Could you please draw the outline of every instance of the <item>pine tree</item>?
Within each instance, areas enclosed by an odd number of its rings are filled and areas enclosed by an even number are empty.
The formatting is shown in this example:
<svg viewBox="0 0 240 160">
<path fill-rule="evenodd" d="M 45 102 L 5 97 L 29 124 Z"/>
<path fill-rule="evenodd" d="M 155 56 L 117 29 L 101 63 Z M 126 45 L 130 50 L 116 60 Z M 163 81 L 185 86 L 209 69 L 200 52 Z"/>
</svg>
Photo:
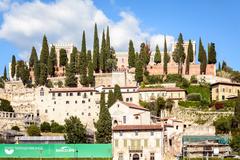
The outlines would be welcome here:
<svg viewBox="0 0 240 160">
<path fill-rule="evenodd" d="M 51 49 L 50 54 L 48 58 L 48 73 L 52 78 L 55 74 L 55 67 L 57 64 L 57 57 L 56 53 L 55 46 L 52 46 Z"/>
<path fill-rule="evenodd" d="M 190 62 L 193 62 L 193 48 L 191 40 L 189 40 L 188 49 L 187 53 L 186 66 L 185 74 L 188 75 L 189 73 Z"/>
<path fill-rule="evenodd" d="M 134 47 L 133 42 L 132 40 L 129 41 L 128 56 L 128 62 L 129 68 L 135 67 L 135 51 Z"/>
<path fill-rule="evenodd" d="M 66 66 L 66 71 L 65 86 L 68 87 L 77 87 L 77 79 L 75 75 L 75 70 L 74 63 L 71 63 Z"/>
<path fill-rule="evenodd" d="M 177 44 L 172 56 L 174 61 L 178 64 L 178 74 L 182 74 L 182 65 L 184 64 L 186 56 L 184 51 L 183 44 L 184 43 L 182 34 L 180 33 L 179 35 Z"/>
<path fill-rule="evenodd" d="M 42 48 L 40 56 L 40 63 L 43 63 L 47 65 L 49 53 L 49 50 L 48 43 L 46 35 L 44 35 L 42 43 Z"/>
<path fill-rule="evenodd" d="M 141 83 L 143 80 L 143 64 L 141 60 L 142 59 L 138 59 L 136 62 L 135 76 L 135 80 L 139 83 Z"/>
<path fill-rule="evenodd" d="M 32 67 L 33 67 L 35 62 L 33 61 L 36 59 L 37 53 L 35 47 L 32 47 L 31 55 L 29 61 L 29 66 Z"/>
<path fill-rule="evenodd" d="M 115 100 L 118 100 L 123 101 L 123 99 L 120 86 L 116 84 L 115 83 L 114 90 L 114 96 Z"/>
<path fill-rule="evenodd" d="M 82 46 L 80 56 L 80 82 L 83 86 L 87 86 L 88 83 L 87 80 L 88 82 L 87 77 L 87 65 L 86 50 L 87 52 L 86 47 L 86 42 L 85 35 L 85 31 L 83 31 L 82 40 Z"/>
<path fill-rule="evenodd" d="M 93 65 L 95 72 L 96 72 L 98 73 L 100 69 L 100 64 L 99 49 L 99 42 L 98 35 L 97 24 L 95 24 L 94 32 L 94 36 L 93 51 Z"/>
<path fill-rule="evenodd" d="M 43 63 L 40 63 L 40 72 L 39 83 L 42 87 L 43 86 L 47 83 L 47 76 L 48 74 L 47 69 L 47 65 Z"/>
<path fill-rule="evenodd" d="M 214 43 L 210 43 L 209 45 L 208 43 L 208 64 L 216 64 L 217 60 L 216 59 L 216 55 L 215 44 Z"/>
<path fill-rule="evenodd" d="M 155 64 L 161 63 L 161 55 L 160 50 L 158 46 L 157 44 L 156 49 L 154 57 L 154 60 Z"/>
<path fill-rule="evenodd" d="M 66 66 L 68 62 L 68 58 L 67 55 L 66 50 L 62 48 L 61 50 L 60 48 L 60 56 L 59 60 L 60 58 L 59 62 L 61 67 L 65 67 Z"/>
<path fill-rule="evenodd" d="M 6 82 L 7 78 L 7 70 L 5 65 L 4 70 L 3 80 L 5 80 Z"/>
<path fill-rule="evenodd" d="M 165 36 L 164 43 L 164 74 L 166 74 L 167 76 L 168 72 L 168 64 L 170 60 L 170 57 L 167 51 L 167 45 L 166 38 Z"/>
<path fill-rule="evenodd" d="M 100 67 L 103 73 L 107 72 L 106 71 L 106 65 L 105 67 L 106 63 L 106 46 L 105 33 L 103 29 L 102 40 L 101 46 L 100 59 Z"/>
<path fill-rule="evenodd" d="M 89 61 L 88 66 L 88 82 L 90 86 L 94 86 L 95 81 L 94 76 L 94 72 L 93 65 L 92 61 Z"/>
<path fill-rule="evenodd" d="M 11 69 L 11 76 L 13 79 L 16 73 L 16 60 L 15 55 L 12 56 Z"/>
<path fill-rule="evenodd" d="M 97 143 L 111 143 L 112 137 L 112 122 L 110 114 L 108 108 L 106 107 L 105 100 L 105 95 L 102 91 L 101 95 L 100 106 L 100 111 L 99 118 L 96 124 L 95 125 L 97 131 L 96 132 L 96 139 Z"/>
<path fill-rule="evenodd" d="M 108 102 L 107 100 L 108 108 L 109 108 L 114 104 L 116 100 L 114 94 L 112 90 L 110 90 L 108 94 Z"/>
</svg>

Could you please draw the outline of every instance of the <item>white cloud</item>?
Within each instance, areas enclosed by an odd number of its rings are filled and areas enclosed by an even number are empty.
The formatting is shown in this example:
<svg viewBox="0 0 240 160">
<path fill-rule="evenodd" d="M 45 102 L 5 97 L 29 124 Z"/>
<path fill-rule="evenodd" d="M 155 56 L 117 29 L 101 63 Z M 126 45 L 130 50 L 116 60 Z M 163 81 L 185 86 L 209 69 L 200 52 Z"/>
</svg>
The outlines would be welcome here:
<svg viewBox="0 0 240 160">
<path fill-rule="evenodd" d="M 4 11 L 8 9 L 10 5 L 10 0 L 0 0 L 0 11 Z"/>
<path fill-rule="evenodd" d="M 20 50 L 24 52 L 24 57 L 26 54 L 26 50 L 31 50 L 31 46 L 36 46 L 40 49 L 43 34 L 46 34 L 50 43 L 63 42 L 73 42 L 76 46 L 80 46 L 81 42 L 82 30 L 86 31 L 87 44 L 89 49 L 92 49 L 93 31 L 94 23 L 98 23 L 99 38 L 101 39 L 102 30 L 108 25 L 110 26 L 111 42 L 116 51 L 127 51 L 128 47 L 128 43 L 131 38 L 135 42 L 135 49 L 142 42 L 151 42 L 154 49 L 157 43 L 161 46 L 163 35 L 160 34 L 156 35 L 152 35 L 146 32 L 141 29 L 139 20 L 131 13 L 122 11 L 120 14 L 121 19 L 118 21 L 113 21 L 104 14 L 103 11 L 97 8 L 91 0 L 60 0 L 50 3 L 44 3 L 39 0 L 34 0 L 36 1 L 21 3 L 16 3 L 12 4 L 9 10 L 4 12 L 4 18 L 0 30 L 0 37 L 16 45 Z M 168 35 L 167 39 L 170 43 L 175 39 Z"/>
</svg>

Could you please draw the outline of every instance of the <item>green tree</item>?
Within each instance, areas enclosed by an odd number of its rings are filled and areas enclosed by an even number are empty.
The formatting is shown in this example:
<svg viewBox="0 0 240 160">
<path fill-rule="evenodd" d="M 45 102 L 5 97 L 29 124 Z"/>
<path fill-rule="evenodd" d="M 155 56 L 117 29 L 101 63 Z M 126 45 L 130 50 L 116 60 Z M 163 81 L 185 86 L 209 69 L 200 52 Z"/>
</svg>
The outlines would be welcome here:
<svg viewBox="0 0 240 160">
<path fill-rule="evenodd" d="M 93 51 L 93 66 L 96 73 L 98 73 L 100 69 L 100 64 L 99 49 L 99 40 L 98 35 L 97 24 L 95 24 L 94 32 L 94 36 Z"/>
<path fill-rule="evenodd" d="M 0 79 L 0 88 L 4 88 L 5 86 L 5 82 L 2 78 L 1 76 Z"/>
<path fill-rule="evenodd" d="M 162 98 L 164 97 L 158 97 L 156 101 L 157 107 L 157 113 L 156 113 L 158 117 L 163 115 L 160 114 L 162 113 L 160 112 L 165 109 L 165 107 L 166 101 Z"/>
<path fill-rule="evenodd" d="M 83 31 L 82 40 L 82 46 L 80 56 L 80 82 L 83 86 L 87 86 L 88 82 L 87 75 L 87 63 L 86 50 L 87 52 L 86 47 L 86 42 L 85 35 L 85 31 Z"/>
<path fill-rule="evenodd" d="M 178 74 L 182 74 L 182 65 L 184 64 L 186 56 L 184 50 L 183 44 L 184 42 L 182 34 L 180 32 L 178 39 L 178 43 L 177 41 L 176 47 L 174 51 L 172 56 L 174 61 L 178 64 Z"/>
<path fill-rule="evenodd" d="M 150 60 L 150 55 L 151 55 L 150 51 L 149 46 L 144 43 L 141 43 L 140 48 L 140 52 L 139 57 L 142 61 L 145 68 L 147 66 Z"/>
<path fill-rule="evenodd" d="M 4 70 L 3 80 L 5 80 L 6 82 L 7 78 L 7 70 L 5 65 Z"/>
<path fill-rule="evenodd" d="M 240 148 L 239 150 L 240 146 L 240 135 L 235 135 L 237 136 L 233 136 L 230 142 L 230 146 L 231 146 L 233 152 L 236 152 L 239 156 L 240 154 Z"/>
<path fill-rule="evenodd" d="M 40 63 L 40 72 L 39 83 L 42 87 L 43 86 L 47 83 L 47 76 L 48 74 L 47 69 L 47 65 L 43 63 Z"/>
<path fill-rule="evenodd" d="M 109 61 L 107 60 L 111 58 L 111 54 L 110 50 L 111 48 L 110 39 L 109 26 L 107 26 L 106 39 L 106 61 Z"/>
<path fill-rule="evenodd" d="M 108 94 L 108 102 L 107 100 L 108 108 L 109 108 L 114 104 L 116 100 L 114 94 L 112 90 L 110 90 Z"/>
<path fill-rule="evenodd" d="M 42 47 L 40 57 L 40 63 L 47 64 L 48 61 L 49 51 L 48 43 L 46 35 L 43 36 Z"/>
<path fill-rule="evenodd" d="M 132 40 L 129 41 L 128 54 L 128 62 L 129 68 L 135 67 L 135 51 L 134 47 L 133 42 Z"/>
<path fill-rule="evenodd" d="M 88 67 L 88 82 L 90 86 L 94 86 L 95 82 L 94 74 L 93 63 L 90 61 L 89 60 Z"/>
<path fill-rule="evenodd" d="M 139 83 L 141 83 L 143 80 L 143 64 L 141 60 L 140 59 L 136 61 L 135 77 L 135 80 Z"/>
<path fill-rule="evenodd" d="M 87 59 L 86 57 L 87 61 L 87 65 L 91 60 L 92 62 L 92 57 L 91 50 L 88 50 L 87 53 Z"/>
<path fill-rule="evenodd" d="M 217 60 L 216 59 L 216 55 L 215 44 L 214 43 L 210 43 L 209 45 L 208 43 L 208 64 L 216 64 Z"/>
<path fill-rule="evenodd" d="M 200 63 L 200 74 L 206 74 L 207 59 L 206 52 L 204 48 L 200 37 L 199 44 L 199 49 L 198 60 Z"/>
<path fill-rule="evenodd" d="M 222 63 L 222 69 L 220 70 L 227 71 L 227 69 L 228 67 L 226 62 L 224 60 Z"/>
<path fill-rule="evenodd" d="M 232 118 L 231 116 L 229 117 L 221 117 L 217 119 L 214 123 L 215 129 L 216 127 L 216 133 L 221 134 L 226 134 L 230 132 L 231 128 L 231 122 Z"/>
<path fill-rule="evenodd" d="M 106 71 L 106 46 L 105 33 L 103 29 L 102 38 L 101 48 L 100 57 L 100 67 L 103 73 L 107 72 Z"/>
<path fill-rule="evenodd" d="M 79 118 L 75 116 L 71 116 L 69 119 L 65 119 L 65 123 L 64 128 L 65 128 L 65 132 L 64 136 L 66 143 L 71 144 L 87 143 L 86 142 L 86 128 L 81 122 Z"/>
<path fill-rule="evenodd" d="M 30 75 L 28 67 L 25 63 L 25 62 L 21 60 L 17 62 L 17 73 L 16 75 L 18 79 L 19 77 L 22 81 L 24 85 L 29 82 Z"/>
<path fill-rule="evenodd" d="M 74 46 L 71 54 L 70 57 L 70 65 L 71 63 L 73 65 L 73 69 L 75 74 L 81 72 L 77 70 L 81 68 L 76 67 L 78 66 L 78 54 L 76 46 L 75 48 Z"/>
<path fill-rule="evenodd" d="M 64 66 L 65 67 L 66 66 L 68 62 L 68 58 L 67 55 L 66 50 L 62 48 L 61 50 L 60 48 L 60 59 L 59 57 L 60 61 L 59 59 L 60 66 Z"/>
<path fill-rule="evenodd" d="M 40 76 L 40 63 L 38 59 L 38 58 L 37 56 L 34 62 L 34 74 L 35 84 L 38 85 L 39 84 Z"/>
<path fill-rule="evenodd" d="M 35 125 L 31 125 L 27 128 L 27 132 L 29 136 L 41 136 L 41 133 L 40 128 Z"/>
<path fill-rule="evenodd" d="M 191 40 L 189 40 L 188 48 L 186 62 L 186 67 L 185 74 L 188 75 L 189 73 L 189 68 L 190 70 L 189 66 L 190 68 L 190 63 L 193 62 L 193 57 L 194 53 L 193 52 L 193 48 Z"/>
<path fill-rule="evenodd" d="M 51 130 L 51 126 L 49 122 L 43 122 L 40 126 L 41 133 L 42 132 L 50 132 Z"/>
<path fill-rule="evenodd" d="M 54 121 L 51 121 L 51 132 L 54 133 L 63 133 L 64 129 L 65 129 L 63 125 L 61 125 Z"/>
<path fill-rule="evenodd" d="M 116 84 L 115 83 L 114 90 L 114 94 L 115 100 L 118 100 L 123 101 L 123 99 L 120 86 Z"/>
<path fill-rule="evenodd" d="M 111 72 L 117 69 L 117 62 L 114 48 L 112 46 L 110 49 L 110 57 L 107 59 L 106 64 L 106 70 L 107 72 Z"/>
<path fill-rule="evenodd" d="M 222 63 L 218 62 L 218 71 L 221 71 L 222 69 L 221 64 Z"/>
<path fill-rule="evenodd" d="M 160 50 L 158 46 L 157 44 L 156 49 L 154 57 L 154 61 L 156 64 L 161 63 L 161 55 Z"/>
<path fill-rule="evenodd" d="M 10 101 L 4 99 L 0 99 L 0 111 L 13 112 L 14 112 L 14 111 L 10 103 Z"/>
<path fill-rule="evenodd" d="M 70 87 L 77 87 L 77 77 L 75 75 L 75 70 L 74 63 L 70 63 L 70 64 L 66 66 L 66 75 L 65 82 L 65 86 Z"/>
<path fill-rule="evenodd" d="M 31 54 L 29 61 L 29 65 L 30 67 L 34 67 L 35 60 L 37 56 L 37 53 L 35 48 L 33 45 L 32 49 Z"/>
<path fill-rule="evenodd" d="M 164 74 L 166 74 L 167 76 L 168 72 L 168 64 L 170 60 L 170 57 L 167 50 L 167 46 L 166 37 L 164 39 L 164 59 L 163 57 L 164 64 L 164 68 L 163 66 L 164 70 Z"/>
<path fill-rule="evenodd" d="M 96 132 L 96 139 L 97 143 L 111 143 L 112 137 L 112 122 L 110 114 L 108 108 L 106 107 L 105 100 L 105 95 L 102 91 L 101 95 L 100 106 L 100 111 L 99 118 L 97 122 L 95 125 L 97 131 Z"/>
<path fill-rule="evenodd" d="M 11 69 L 11 76 L 13 79 L 16 73 L 16 60 L 15 55 L 12 56 Z"/>
<path fill-rule="evenodd" d="M 55 46 L 52 46 L 51 49 L 50 54 L 48 58 L 48 73 L 52 78 L 55 74 L 55 67 L 57 64 L 57 57 L 56 53 Z"/>
<path fill-rule="evenodd" d="M 14 126 L 10 129 L 13 130 L 18 131 L 19 133 L 20 129 L 18 126 Z"/>
</svg>

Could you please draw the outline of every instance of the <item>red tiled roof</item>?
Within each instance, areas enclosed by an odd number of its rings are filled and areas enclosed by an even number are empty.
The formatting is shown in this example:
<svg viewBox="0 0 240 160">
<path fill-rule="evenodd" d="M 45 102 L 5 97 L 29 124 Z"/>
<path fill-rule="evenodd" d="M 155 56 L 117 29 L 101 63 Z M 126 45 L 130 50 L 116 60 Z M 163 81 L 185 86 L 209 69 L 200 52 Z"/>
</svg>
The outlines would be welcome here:
<svg viewBox="0 0 240 160">
<path fill-rule="evenodd" d="M 164 128 L 160 125 L 118 125 L 114 127 L 113 130 L 114 131 L 142 131 L 151 130 L 149 131 L 154 130 L 161 130 Z"/>
<path fill-rule="evenodd" d="M 168 88 L 141 88 L 137 91 L 142 92 L 148 92 L 163 91 L 170 92 L 183 91 L 187 91 L 178 87 L 170 87 Z"/>
<path fill-rule="evenodd" d="M 240 83 L 236 83 L 226 82 L 218 82 L 211 84 L 211 86 L 220 85 L 225 85 L 236 86 L 240 86 Z"/>
<path fill-rule="evenodd" d="M 91 92 L 96 90 L 93 88 L 88 87 L 84 87 L 78 88 L 79 87 L 75 87 L 73 88 L 56 88 L 50 89 L 49 93 L 50 91 L 50 93 L 55 92 Z"/>
<path fill-rule="evenodd" d="M 149 111 L 149 109 L 143 107 L 132 103 L 128 103 L 126 102 L 120 101 L 121 103 L 129 107 L 130 108 L 142 110 Z"/>
</svg>

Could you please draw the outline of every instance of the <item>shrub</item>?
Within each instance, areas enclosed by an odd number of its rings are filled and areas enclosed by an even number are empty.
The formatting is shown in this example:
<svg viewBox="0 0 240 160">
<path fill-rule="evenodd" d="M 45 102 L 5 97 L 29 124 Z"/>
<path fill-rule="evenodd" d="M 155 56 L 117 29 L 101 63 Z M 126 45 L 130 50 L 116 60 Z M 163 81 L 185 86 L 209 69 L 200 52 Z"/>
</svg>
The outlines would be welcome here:
<svg viewBox="0 0 240 160">
<path fill-rule="evenodd" d="M 54 133 L 63 133 L 64 130 L 64 126 L 57 123 L 58 122 L 52 121 L 51 124 L 51 132 Z"/>
<path fill-rule="evenodd" d="M 199 108 L 200 106 L 200 102 L 198 101 L 179 101 L 178 104 L 183 107 L 190 108 L 197 108 L 195 107 Z"/>
<path fill-rule="evenodd" d="M 147 83 L 145 84 L 150 84 L 163 83 L 163 76 L 161 75 L 149 75 L 145 78 L 147 79 Z"/>
<path fill-rule="evenodd" d="M 27 132 L 29 136 L 41 136 L 40 128 L 35 125 L 32 125 L 27 128 Z"/>
<path fill-rule="evenodd" d="M 58 88 L 62 88 L 63 86 L 63 82 L 59 80 L 57 83 L 58 87 Z"/>
<path fill-rule="evenodd" d="M 232 120 L 232 116 L 227 116 L 229 117 L 221 117 L 219 118 L 213 123 L 215 127 L 216 131 L 216 133 L 227 134 L 230 132 L 231 128 Z"/>
<path fill-rule="evenodd" d="M 201 94 L 197 93 L 191 93 L 187 96 L 187 100 L 190 101 L 201 101 L 202 97 L 201 99 Z"/>
<path fill-rule="evenodd" d="M 11 105 L 10 106 L 10 101 L 2 99 L 0 99 L 0 111 L 13 112 L 14 112 L 14 111 Z"/>
<path fill-rule="evenodd" d="M 20 128 L 18 126 L 14 126 L 10 129 L 17 131 L 20 131 Z"/>
<path fill-rule="evenodd" d="M 51 130 L 51 128 L 50 123 L 46 122 L 43 122 L 40 127 L 41 131 L 44 132 L 50 132 Z"/>
<path fill-rule="evenodd" d="M 53 88 L 53 84 L 52 84 L 51 80 L 47 80 L 47 82 L 46 87 L 49 88 Z"/>
<path fill-rule="evenodd" d="M 188 94 L 193 93 L 199 93 L 201 96 L 201 98 L 209 102 L 210 102 L 210 87 L 208 85 L 204 86 L 191 85 L 191 87 L 190 85 L 187 89 L 187 92 Z"/>
<path fill-rule="evenodd" d="M 198 81 L 195 75 L 192 75 L 190 79 L 190 83 L 196 83 L 194 84 L 198 83 Z"/>
</svg>

